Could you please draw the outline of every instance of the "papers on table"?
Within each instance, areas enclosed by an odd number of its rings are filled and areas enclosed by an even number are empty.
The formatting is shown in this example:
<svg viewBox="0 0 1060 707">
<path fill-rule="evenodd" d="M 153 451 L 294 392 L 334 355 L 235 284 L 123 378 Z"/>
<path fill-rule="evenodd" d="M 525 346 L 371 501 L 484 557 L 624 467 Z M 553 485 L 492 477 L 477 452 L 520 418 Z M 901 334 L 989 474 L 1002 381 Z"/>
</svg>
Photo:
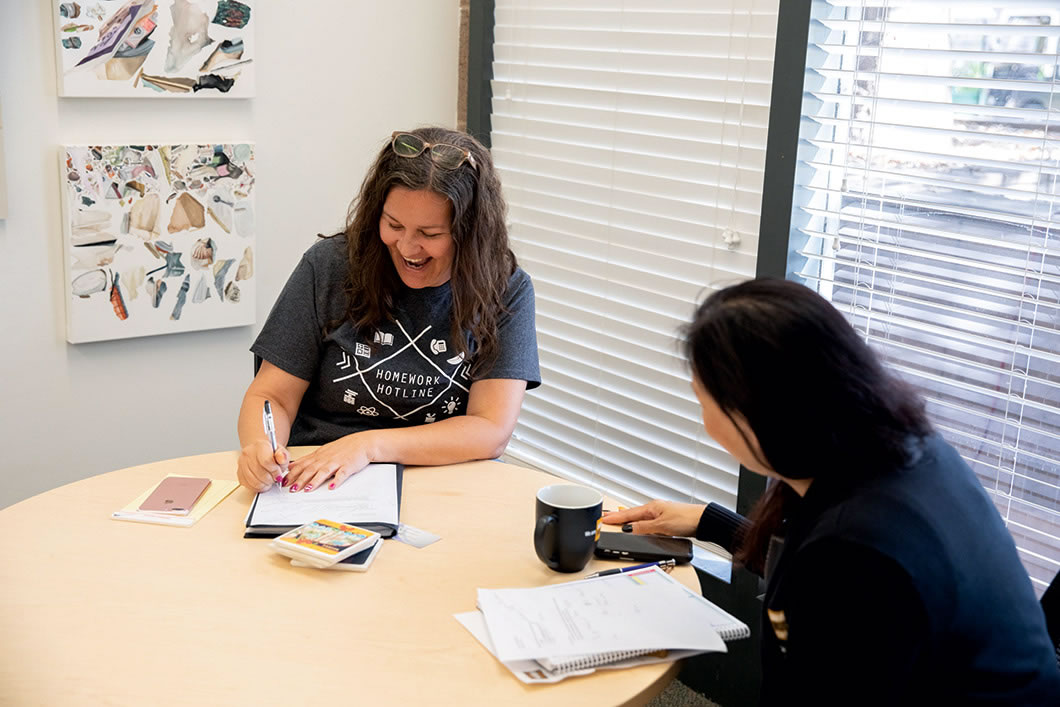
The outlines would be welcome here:
<svg viewBox="0 0 1060 707">
<path fill-rule="evenodd" d="M 195 523 L 239 486 L 237 481 L 213 479 L 210 485 L 197 501 L 190 512 L 184 516 L 176 516 L 138 511 L 139 507 L 155 489 L 157 485 L 147 490 L 120 510 L 111 514 L 112 519 L 168 525 L 184 527 L 189 527 Z"/>
<path fill-rule="evenodd" d="M 568 677 L 594 673 L 597 667 L 564 670 L 546 667 L 537 661 L 528 659 L 502 662 L 519 680 L 527 684 L 541 684 L 558 682 Z M 601 669 L 619 669 L 652 663 L 669 662 L 692 656 L 702 651 L 672 651 L 641 655 L 597 666 Z M 496 656 L 482 612 L 477 610 L 453 615 L 458 620 L 492 655 Z"/>
<path fill-rule="evenodd" d="M 524 683 L 555 682 L 568 676 L 585 674 L 598 668 L 619 668 L 651 662 L 669 661 L 708 651 L 726 652 L 725 641 L 749 636 L 749 627 L 654 567 L 640 571 L 528 589 L 478 590 L 478 611 L 455 615 L 457 620 Z"/>
<path fill-rule="evenodd" d="M 724 643 L 713 627 L 714 612 L 706 601 L 657 568 L 643 571 L 528 589 L 478 590 L 478 607 L 483 612 L 497 656 L 501 661 L 552 658 L 619 651 L 684 649 L 725 651 Z"/>
<path fill-rule="evenodd" d="M 248 515 L 248 523 L 264 526 L 297 526 L 316 519 L 326 519 L 355 524 L 368 522 L 398 525 L 397 471 L 395 464 L 371 464 L 349 478 L 333 491 L 325 487 L 308 493 L 300 491 L 293 493 L 277 484 L 259 494 Z"/>
</svg>

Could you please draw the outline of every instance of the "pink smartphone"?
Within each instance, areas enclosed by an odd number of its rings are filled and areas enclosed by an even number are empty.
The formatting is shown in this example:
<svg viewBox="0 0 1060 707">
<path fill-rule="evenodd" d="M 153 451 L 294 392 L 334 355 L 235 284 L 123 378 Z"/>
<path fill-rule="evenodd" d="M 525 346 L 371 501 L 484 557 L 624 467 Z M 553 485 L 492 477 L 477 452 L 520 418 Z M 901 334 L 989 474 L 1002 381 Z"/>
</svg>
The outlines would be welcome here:
<svg viewBox="0 0 1060 707">
<path fill-rule="evenodd" d="M 201 478 L 169 476 L 162 480 L 156 488 L 139 507 L 139 511 L 144 511 L 174 515 L 187 515 L 211 483 L 211 479 Z"/>
</svg>

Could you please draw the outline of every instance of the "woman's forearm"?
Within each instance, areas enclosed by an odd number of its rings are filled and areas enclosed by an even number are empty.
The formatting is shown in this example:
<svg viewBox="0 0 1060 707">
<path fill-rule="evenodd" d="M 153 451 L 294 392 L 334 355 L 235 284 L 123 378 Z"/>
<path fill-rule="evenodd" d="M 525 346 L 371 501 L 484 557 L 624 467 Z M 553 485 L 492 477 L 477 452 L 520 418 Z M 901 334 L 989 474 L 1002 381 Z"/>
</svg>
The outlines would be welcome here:
<svg viewBox="0 0 1060 707">
<path fill-rule="evenodd" d="M 368 456 L 371 461 L 388 462 L 399 462 L 410 465 L 443 465 L 473 460 L 492 459 L 501 455 L 507 445 L 511 432 L 507 426 L 477 415 L 463 415 L 428 424 L 413 427 L 376 430 L 360 433 L 367 436 Z"/>
</svg>

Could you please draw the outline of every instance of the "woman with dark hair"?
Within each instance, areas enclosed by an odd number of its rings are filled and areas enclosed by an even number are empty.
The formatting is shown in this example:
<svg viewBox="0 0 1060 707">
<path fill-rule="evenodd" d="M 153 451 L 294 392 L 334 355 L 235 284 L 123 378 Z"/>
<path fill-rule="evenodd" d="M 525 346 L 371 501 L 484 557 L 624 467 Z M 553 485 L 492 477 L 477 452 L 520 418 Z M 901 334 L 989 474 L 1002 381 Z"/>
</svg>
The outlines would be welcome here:
<svg viewBox="0 0 1060 707">
<path fill-rule="evenodd" d="M 919 396 L 887 371 L 832 304 L 806 287 L 783 280 L 759 279 L 717 291 L 701 305 L 686 333 L 686 348 L 706 431 L 748 469 L 774 480 L 747 520 L 721 507 L 659 501 L 604 516 L 604 522 L 634 533 L 694 536 L 733 551 L 735 559 L 766 577 L 763 629 L 763 703 L 768 704 L 1021 704 L 1060 704 L 1060 675 L 1039 607 L 1012 540 L 990 498 L 957 452 L 932 431 Z"/>
<path fill-rule="evenodd" d="M 373 461 L 433 465 L 496 457 L 503 451 L 512 433 L 525 391 L 540 384 L 532 284 L 508 246 L 505 205 L 490 155 L 480 143 L 464 133 L 434 127 L 394 133 L 373 163 L 350 210 L 346 231 L 318 241 L 302 256 L 251 349 L 263 361 L 243 400 L 237 424 L 242 447 L 238 465 L 239 483 L 257 492 L 279 481 L 293 492 L 335 487 Z M 273 410 L 278 448 L 274 453 L 261 423 L 266 399 Z M 287 444 L 321 445 L 316 451 L 291 461 Z"/>
</svg>

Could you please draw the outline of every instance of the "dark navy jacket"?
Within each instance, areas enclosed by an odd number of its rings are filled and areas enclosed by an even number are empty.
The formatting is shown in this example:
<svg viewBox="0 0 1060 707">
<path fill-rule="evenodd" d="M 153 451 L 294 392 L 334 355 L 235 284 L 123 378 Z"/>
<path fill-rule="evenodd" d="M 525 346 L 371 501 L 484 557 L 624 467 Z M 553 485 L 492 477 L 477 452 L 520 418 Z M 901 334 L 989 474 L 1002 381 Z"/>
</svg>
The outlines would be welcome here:
<svg viewBox="0 0 1060 707">
<path fill-rule="evenodd" d="M 854 487 L 818 478 L 787 518 L 783 550 L 768 579 L 763 622 L 763 704 L 936 705 L 1060 705 L 1060 675 L 1042 612 L 1012 539 L 986 492 L 956 451 L 936 435 L 916 442 L 913 462 L 905 469 Z M 698 535 L 710 536 L 708 514 L 704 514 Z"/>
</svg>

